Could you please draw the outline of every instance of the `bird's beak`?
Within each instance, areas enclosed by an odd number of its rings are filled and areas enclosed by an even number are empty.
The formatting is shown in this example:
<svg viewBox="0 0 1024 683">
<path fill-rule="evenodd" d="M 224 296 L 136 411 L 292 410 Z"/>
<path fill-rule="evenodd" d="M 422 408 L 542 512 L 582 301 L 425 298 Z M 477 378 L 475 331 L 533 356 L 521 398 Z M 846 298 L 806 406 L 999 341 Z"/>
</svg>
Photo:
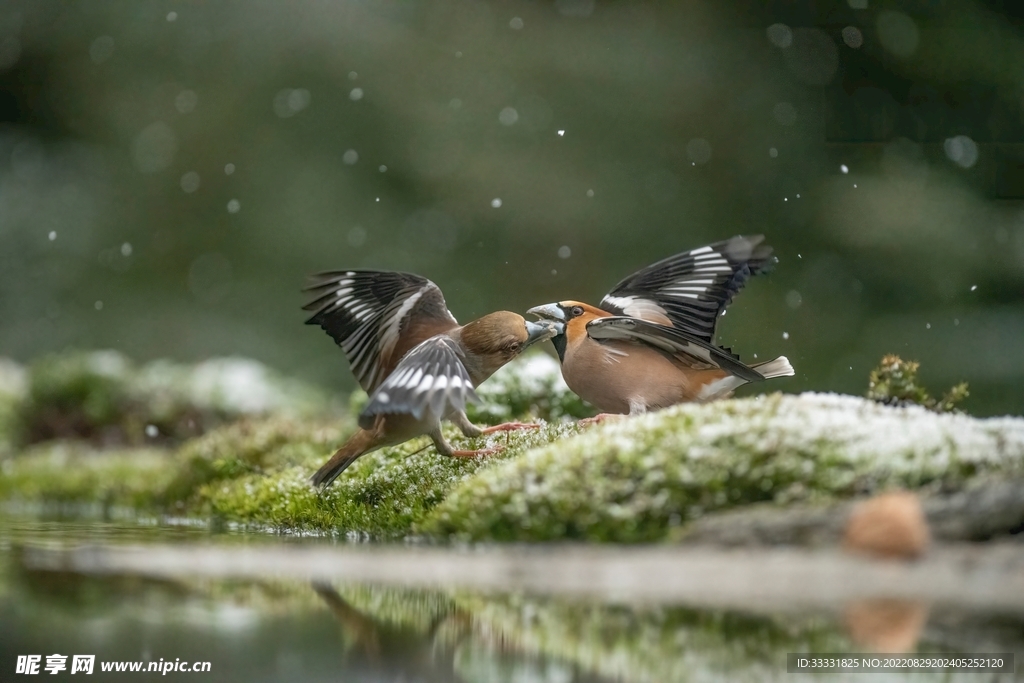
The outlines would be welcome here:
<svg viewBox="0 0 1024 683">
<path fill-rule="evenodd" d="M 528 337 L 523 347 L 524 349 L 538 342 L 550 339 L 564 332 L 564 324 L 557 321 L 542 320 L 538 322 L 528 321 L 525 322 Z"/>
<path fill-rule="evenodd" d="M 559 305 L 552 303 L 534 307 L 528 310 L 527 313 L 535 315 L 543 319 L 563 322 L 567 319 L 565 313 Z"/>
</svg>

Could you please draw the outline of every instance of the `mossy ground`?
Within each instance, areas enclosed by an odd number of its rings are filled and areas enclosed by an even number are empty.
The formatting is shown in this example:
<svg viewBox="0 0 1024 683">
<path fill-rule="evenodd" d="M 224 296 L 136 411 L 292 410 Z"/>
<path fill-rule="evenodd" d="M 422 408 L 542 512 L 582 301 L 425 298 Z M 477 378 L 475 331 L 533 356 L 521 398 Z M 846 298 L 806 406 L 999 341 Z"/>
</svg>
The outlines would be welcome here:
<svg viewBox="0 0 1024 683">
<path fill-rule="evenodd" d="M 4 460 L 0 465 L 0 499 L 59 507 L 98 506 L 102 509 L 124 508 L 153 511 L 156 501 L 177 474 L 176 462 L 163 450 L 152 448 L 115 449 L 100 453 L 88 444 L 73 442 L 51 442 L 28 449 L 16 458 Z"/>
<path fill-rule="evenodd" d="M 446 436 L 461 447 L 474 448 L 500 444 L 507 447 L 500 455 L 477 458 L 447 458 L 436 453 L 426 437 L 364 456 L 328 489 L 321 491 L 309 485 L 309 476 L 353 428 L 328 421 L 271 418 L 231 424 L 191 441 L 173 453 L 156 449 L 98 450 L 83 442 L 53 442 L 31 448 L 16 458 L 5 460 L 0 471 L 0 499 L 47 505 L 89 505 L 104 509 L 131 508 L 148 513 L 206 517 L 260 529 L 288 532 L 330 532 L 380 539 L 401 538 L 457 485 L 478 472 L 559 437 L 575 427 L 550 425 L 540 430 L 501 434 L 487 439 L 467 440 L 452 432 Z"/>
<path fill-rule="evenodd" d="M 458 487 L 417 528 L 425 534 L 469 540 L 533 541 L 568 539 L 609 542 L 648 542 L 664 539 L 673 529 L 708 512 L 756 502 L 818 501 L 848 497 L 889 487 L 958 487 L 977 473 L 1024 470 L 1024 421 L 1018 419 L 978 420 L 961 415 L 940 415 L 917 406 L 891 408 L 853 397 L 807 394 L 796 397 L 778 394 L 752 399 L 727 400 L 705 405 L 683 405 L 641 417 L 612 420 L 576 438 L 534 450 L 509 463 L 489 469 Z"/>
<path fill-rule="evenodd" d="M 447 458 L 437 454 L 426 437 L 364 456 L 323 492 L 308 485 L 308 478 L 355 429 L 352 417 L 281 410 L 264 417 L 245 417 L 177 445 L 171 439 L 129 448 L 102 447 L 93 439 L 48 442 L 22 448 L 20 454 L 2 461 L 0 498 L 47 504 L 86 504 L 227 521 L 249 527 L 290 532 L 330 532 L 385 540 L 417 535 L 441 539 L 533 541 L 574 539 L 608 542 L 652 542 L 672 537 L 680 526 L 707 513 L 747 504 L 842 499 L 892 486 L 956 488 L 977 474 L 1024 471 L 1024 421 L 1019 419 L 979 420 L 960 414 L 939 414 L 917 406 L 890 407 L 863 399 L 830 395 L 772 396 L 679 406 L 642 417 L 613 419 L 581 432 L 572 418 L 590 410 L 562 384 L 556 360 L 534 355 L 507 366 L 488 383 L 473 417 L 480 422 L 541 418 L 544 427 L 468 441 L 450 429 L 447 435 L 459 449 L 504 445 L 502 454 L 481 458 Z M 34 370 L 17 414 L 39 415 L 26 407 L 43 395 L 79 396 L 57 414 L 96 415 L 97 424 L 124 423 L 136 413 L 119 412 L 123 385 L 95 379 L 125 371 L 116 357 L 88 357 L 88 383 L 79 371 Z M 67 380 L 61 392 L 44 378 L 49 373 Z M 266 396 L 249 406 L 297 402 Z M 74 355 L 63 363 L 79 370 L 85 361 Z M 195 378 L 197 370 L 170 373 Z M 159 376 L 155 365 L 140 375 Z"/>
<path fill-rule="evenodd" d="M 275 414 L 316 415 L 331 404 L 325 393 L 313 387 L 280 376 L 256 361 L 239 358 L 212 359 L 192 366 L 160 360 L 138 366 L 116 351 L 73 351 L 41 357 L 23 371 L 7 360 L 0 369 L 0 395 L 8 396 L 6 411 L 0 396 L 0 422 L 4 412 L 13 412 L 17 423 L 8 427 L 8 439 L 23 445 L 54 439 L 83 439 L 105 446 L 176 444 L 243 417 Z M 0 423 L 0 438 L 5 426 Z"/>
<path fill-rule="evenodd" d="M 491 444 L 505 445 L 506 449 L 498 455 L 476 458 L 450 458 L 436 454 L 427 438 L 417 439 L 398 447 L 377 451 L 361 458 L 327 489 L 320 491 L 309 486 L 308 477 L 331 451 L 321 451 L 317 457 L 283 466 L 269 473 L 252 472 L 235 478 L 212 482 L 199 488 L 196 494 L 202 512 L 239 523 L 295 531 L 332 531 L 380 539 L 397 538 L 408 535 L 418 521 L 443 500 L 453 488 L 483 471 L 564 434 L 569 427 L 549 426 L 542 430 L 504 434 L 485 441 L 460 439 L 452 432 L 447 435 L 458 447 L 478 448 Z"/>
</svg>

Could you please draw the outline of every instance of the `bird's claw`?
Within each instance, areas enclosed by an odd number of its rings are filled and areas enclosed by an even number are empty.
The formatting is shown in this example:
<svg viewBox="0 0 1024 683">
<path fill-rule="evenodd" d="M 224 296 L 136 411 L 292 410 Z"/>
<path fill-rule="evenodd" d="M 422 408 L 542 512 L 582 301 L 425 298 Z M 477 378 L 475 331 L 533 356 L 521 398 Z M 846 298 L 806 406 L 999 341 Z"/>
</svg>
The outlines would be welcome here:
<svg viewBox="0 0 1024 683">
<path fill-rule="evenodd" d="M 601 413 L 595 416 L 579 420 L 577 424 L 580 427 L 586 427 L 602 423 L 609 419 L 616 419 L 622 417 L 621 415 L 606 413 Z"/>
<path fill-rule="evenodd" d="M 485 435 L 498 432 L 503 432 L 514 431 L 524 429 L 539 429 L 541 425 L 534 423 L 508 422 L 483 429 L 481 433 Z"/>
</svg>

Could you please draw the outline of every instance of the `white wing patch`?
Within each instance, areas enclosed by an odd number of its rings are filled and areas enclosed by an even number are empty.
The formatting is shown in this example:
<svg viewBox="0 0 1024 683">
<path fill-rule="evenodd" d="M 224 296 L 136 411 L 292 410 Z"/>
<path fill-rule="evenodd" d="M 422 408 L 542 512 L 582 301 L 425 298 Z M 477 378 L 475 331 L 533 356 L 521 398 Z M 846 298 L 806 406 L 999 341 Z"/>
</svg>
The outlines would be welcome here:
<svg viewBox="0 0 1024 683">
<path fill-rule="evenodd" d="M 723 378 L 706 383 L 701 389 L 696 398 L 699 401 L 710 401 L 724 396 L 747 382 L 741 378 L 730 375 Z"/>
<path fill-rule="evenodd" d="M 458 324 L 447 308 L 440 290 L 426 278 L 412 274 L 387 271 L 351 270 L 320 273 L 306 290 L 315 293 L 316 298 L 305 305 L 303 309 L 314 312 L 306 324 L 317 324 L 327 332 L 344 351 L 361 386 L 369 391 L 383 383 L 385 368 L 391 368 L 398 359 L 392 357 L 401 342 L 411 316 L 428 323 L 435 329 L 443 329 L 448 323 L 452 328 Z"/>
<path fill-rule="evenodd" d="M 402 323 L 405 317 L 413 308 L 423 295 L 432 285 L 427 285 L 407 298 L 402 304 L 387 320 L 384 324 L 382 330 L 380 347 L 382 356 L 389 355 L 397 343 Z"/>
<path fill-rule="evenodd" d="M 418 420 L 439 420 L 453 412 L 464 411 L 467 402 L 478 402 L 477 397 L 455 341 L 445 335 L 437 335 L 422 342 L 406 355 L 395 370 L 370 397 L 370 401 L 360 416 L 360 425 L 371 424 L 374 417 L 380 414 L 410 414 Z"/>
</svg>

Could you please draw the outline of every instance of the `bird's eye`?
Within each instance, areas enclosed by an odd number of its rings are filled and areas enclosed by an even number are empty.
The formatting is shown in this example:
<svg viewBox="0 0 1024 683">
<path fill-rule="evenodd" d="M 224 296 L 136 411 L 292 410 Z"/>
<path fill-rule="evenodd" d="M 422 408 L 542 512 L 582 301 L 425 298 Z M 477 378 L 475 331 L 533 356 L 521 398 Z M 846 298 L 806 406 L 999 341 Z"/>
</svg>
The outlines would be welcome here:
<svg viewBox="0 0 1024 683">
<path fill-rule="evenodd" d="M 570 311 L 572 317 L 578 317 L 584 313 L 582 307 L 578 306 L 573 306 Z"/>
<path fill-rule="evenodd" d="M 514 353 L 518 351 L 522 346 L 521 342 L 516 341 L 509 344 L 507 348 L 510 353 Z"/>
</svg>

